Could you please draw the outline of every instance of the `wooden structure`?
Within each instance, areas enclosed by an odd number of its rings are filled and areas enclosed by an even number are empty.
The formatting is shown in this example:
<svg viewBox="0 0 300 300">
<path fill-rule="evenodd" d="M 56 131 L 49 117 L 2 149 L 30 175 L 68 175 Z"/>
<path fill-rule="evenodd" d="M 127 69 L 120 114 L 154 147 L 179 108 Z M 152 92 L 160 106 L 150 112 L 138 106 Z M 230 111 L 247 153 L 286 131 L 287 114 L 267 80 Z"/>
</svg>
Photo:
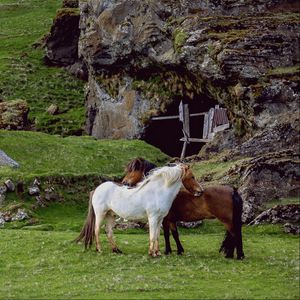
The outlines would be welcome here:
<svg viewBox="0 0 300 300">
<path fill-rule="evenodd" d="M 212 108 L 207 112 L 196 113 L 190 114 L 188 104 L 183 104 L 181 100 L 179 107 L 179 115 L 173 116 L 153 117 L 152 120 L 156 120 L 179 119 L 182 123 L 182 127 L 183 137 L 179 140 L 184 142 L 183 147 L 181 153 L 181 158 L 184 158 L 185 156 L 187 145 L 192 142 L 199 142 L 204 143 L 208 142 L 212 140 L 215 133 L 229 128 L 229 121 L 227 115 L 227 110 L 224 108 L 220 108 L 218 104 L 213 108 Z M 190 137 L 190 117 L 194 117 L 196 116 L 204 116 L 203 133 L 202 138 L 194 138 Z"/>
</svg>

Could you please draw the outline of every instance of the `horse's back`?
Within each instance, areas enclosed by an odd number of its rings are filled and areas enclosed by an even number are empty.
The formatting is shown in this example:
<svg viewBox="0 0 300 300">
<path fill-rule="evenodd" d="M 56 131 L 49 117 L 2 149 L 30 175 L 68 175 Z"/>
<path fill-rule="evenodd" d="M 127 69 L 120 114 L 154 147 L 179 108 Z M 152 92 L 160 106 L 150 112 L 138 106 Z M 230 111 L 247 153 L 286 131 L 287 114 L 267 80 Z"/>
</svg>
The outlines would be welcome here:
<svg viewBox="0 0 300 300">
<path fill-rule="evenodd" d="M 194 221 L 202 219 L 213 218 L 218 218 L 227 221 L 231 220 L 232 210 L 232 198 L 233 188 L 229 186 L 217 185 L 205 188 L 201 196 L 195 196 L 189 192 L 185 190 L 181 190 L 174 201 L 170 210 L 168 214 L 168 219 L 175 221 Z"/>
<path fill-rule="evenodd" d="M 118 186 L 117 184 L 111 181 L 107 181 L 99 185 L 95 190 L 92 196 L 92 204 L 95 210 L 96 209 L 99 207 L 101 207 L 106 206 L 109 200 L 115 192 Z"/>
<path fill-rule="evenodd" d="M 208 211 L 212 213 L 215 217 L 224 222 L 231 222 L 232 218 L 233 204 L 232 197 L 234 189 L 230 186 L 221 185 L 217 185 L 215 186 L 211 186 L 206 188 L 204 191 L 203 195 L 205 202 L 206 207 Z"/>
</svg>

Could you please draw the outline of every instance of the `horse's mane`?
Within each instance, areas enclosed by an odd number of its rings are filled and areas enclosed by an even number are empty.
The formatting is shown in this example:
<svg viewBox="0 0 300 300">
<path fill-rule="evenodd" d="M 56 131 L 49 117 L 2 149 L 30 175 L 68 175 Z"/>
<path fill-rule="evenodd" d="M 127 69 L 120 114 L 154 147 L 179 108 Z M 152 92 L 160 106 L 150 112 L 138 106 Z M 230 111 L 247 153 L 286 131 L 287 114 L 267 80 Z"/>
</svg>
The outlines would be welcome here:
<svg viewBox="0 0 300 300">
<path fill-rule="evenodd" d="M 139 171 L 146 175 L 150 172 L 149 171 L 157 167 L 156 165 L 144 159 L 144 158 L 139 157 L 135 159 L 134 159 L 128 163 L 128 164 L 125 169 L 126 174 L 127 173 L 135 171 Z"/>
<path fill-rule="evenodd" d="M 166 186 L 170 186 L 181 179 L 182 171 L 181 167 L 177 165 L 172 167 L 166 166 L 158 168 L 152 169 L 146 177 L 141 182 L 137 184 L 136 190 L 140 190 L 143 187 L 149 182 L 160 176 L 164 177 Z"/>
</svg>

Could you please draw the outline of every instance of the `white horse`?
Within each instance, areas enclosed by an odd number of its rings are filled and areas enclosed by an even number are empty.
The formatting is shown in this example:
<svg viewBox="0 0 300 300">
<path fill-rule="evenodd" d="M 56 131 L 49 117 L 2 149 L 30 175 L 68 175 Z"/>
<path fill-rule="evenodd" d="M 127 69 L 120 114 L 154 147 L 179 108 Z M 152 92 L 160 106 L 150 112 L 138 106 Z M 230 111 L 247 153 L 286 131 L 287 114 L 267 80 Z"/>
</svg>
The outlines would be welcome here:
<svg viewBox="0 0 300 300">
<path fill-rule="evenodd" d="M 104 219 L 106 219 L 106 233 L 113 252 L 121 253 L 116 244 L 113 237 L 113 227 L 115 214 L 123 218 L 130 220 L 142 220 L 147 219 L 149 224 L 149 254 L 154 257 L 160 255 L 159 248 L 159 237 L 160 229 L 163 219 L 168 213 L 175 198 L 183 184 L 192 192 L 197 193 L 202 191 L 201 187 L 194 177 L 188 166 L 180 164 L 172 167 L 167 166 L 155 169 L 141 182 L 134 188 L 129 188 L 125 186 L 121 186 L 113 182 L 106 182 L 98 186 L 92 195 L 89 207 L 89 211 L 86 222 L 78 238 L 77 237 L 76 241 L 85 240 L 85 246 L 93 244 L 93 235 L 95 235 L 96 245 L 96 250 L 100 252 L 99 233 L 100 227 Z"/>
</svg>

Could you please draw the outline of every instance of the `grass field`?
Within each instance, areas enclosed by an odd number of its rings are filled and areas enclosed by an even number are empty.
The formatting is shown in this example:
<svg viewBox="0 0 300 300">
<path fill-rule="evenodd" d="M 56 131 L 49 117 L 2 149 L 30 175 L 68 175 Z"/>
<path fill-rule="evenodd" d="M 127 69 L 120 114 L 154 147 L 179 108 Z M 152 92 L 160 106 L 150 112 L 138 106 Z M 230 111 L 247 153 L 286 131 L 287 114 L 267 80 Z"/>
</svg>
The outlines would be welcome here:
<svg viewBox="0 0 300 300">
<path fill-rule="evenodd" d="M 29 117 L 34 122 L 37 129 L 45 132 L 57 134 L 68 135 L 80 132 L 85 122 L 84 95 L 84 82 L 79 80 L 68 74 L 65 70 L 58 68 L 45 66 L 43 62 L 44 49 L 33 46 L 39 43 L 49 31 L 56 13 L 56 10 L 62 6 L 62 0 L 0 0 L 0 45 L 0 100 L 6 101 L 18 99 L 22 99 L 27 101 L 30 107 Z M 57 116 L 52 116 L 45 112 L 51 104 L 57 104 L 64 113 Z"/>
<path fill-rule="evenodd" d="M 140 140 L 96 140 L 90 137 L 68 137 L 64 138 L 43 133 L 19 131 L 10 131 L 0 130 L 0 149 L 20 164 L 20 168 L 14 169 L 0 167 L 0 182 L 7 178 L 22 180 L 30 180 L 35 177 L 88 175 L 95 174 L 107 176 L 122 176 L 124 168 L 129 161 L 137 156 L 141 156 L 159 165 L 164 163 L 169 159 L 160 150 Z"/>
<path fill-rule="evenodd" d="M 103 252 L 99 254 L 92 249 L 84 251 L 82 245 L 77 245 L 71 242 L 79 232 L 71 231 L 0 230 L 0 299 L 222 299 L 299 299 L 299 237 L 281 233 L 281 229 L 276 226 L 262 226 L 251 228 L 244 228 L 244 245 L 246 257 L 245 261 L 228 260 L 222 257 L 217 251 L 223 236 L 223 229 L 211 220 L 202 233 L 201 229 L 186 231 L 181 237 L 186 252 L 182 257 L 174 254 L 154 259 L 147 256 L 148 237 L 147 232 L 139 230 L 134 234 L 117 234 L 116 239 L 124 254 L 118 255 L 110 253 L 106 237 L 102 235 Z"/>
</svg>

